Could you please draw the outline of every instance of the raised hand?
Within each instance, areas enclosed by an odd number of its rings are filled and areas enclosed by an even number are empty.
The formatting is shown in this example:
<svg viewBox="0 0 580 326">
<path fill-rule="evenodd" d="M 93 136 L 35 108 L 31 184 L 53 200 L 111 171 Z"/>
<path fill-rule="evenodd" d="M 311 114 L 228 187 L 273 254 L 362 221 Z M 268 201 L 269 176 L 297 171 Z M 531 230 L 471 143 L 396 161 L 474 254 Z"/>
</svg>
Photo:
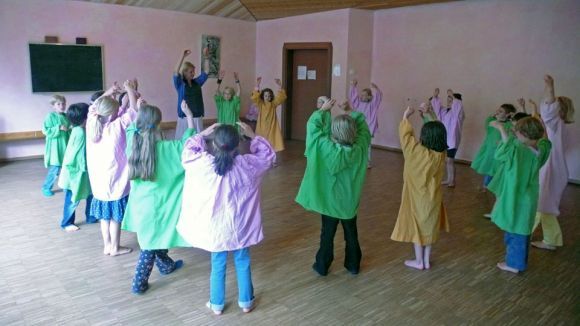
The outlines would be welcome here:
<svg viewBox="0 0 580 326">
<path fill-rule="evenodd" d="M 450 96 L 454 97 L 453 96 L 453 90 L 452 89 L 448 89 L 447 91 L 447 95 Z"/>
<path fill-rule="evenodd" d="M 521 98 L 519 98 L 518 97 L 517 102 L 520 107 L 525 107 L 525 99 Z"/>
<path fill-rule="evenodd" d="M 215 129 L 221 125 L 220 123 L 215 123 L 209 127 L 208 128 L 203 130 L 199 135 L 204 137 L 208 136 L 213 133 Z"/>
<path fill-rule="evenodd" d="M 502 123 L 498 120 L 494 120 L 489 123 L 489 125 L 497 129 L 498 129 L 498 130 L 503 128 L 503 123 Z"/>
<path fill-rule="evenodd" d="M 261 84 L 262 78 L 263 77 L 257 77 L 256 82 L 256 86 L 259 88 Z"/>
<path fill-rule="evenodd" d="M 371 83 L 371 88 L 378 89 L 377 85 L 375 83 Z"/>
<path fill-rule="evenodd" d="M 404 112 L 404 119 L 408 119 L 413 113 L 414 115 L 415 109 L 410 106 L 408 106 Z"/>
<path fill-rule="evenodd" d="M 439 88 L 435 88 L 433 93 L 433 97 L 436 97 L 434 98 L 438 97 L 438 96 L 440 92 Z"/>
<path fill-rule="evenodd" d="M 183 57 L 186 57 L 191 54 L 191 50 L 187 49 L 183 51 Z"/>
<path fill-rule="evenodd" d="M 192 118 L 193 116 L 192 112 L 191 110 L 187 104 L 185 100 L 182 100 L 181 105 L 180 104 L 182 112 L 187 116 L 185 117 Z"/>
<path fill-rule="evenodd" d="M 335 99 L 327 99 L 321 107 L 320 109 L 324 111 L 327 111 L 331 109 L 334 105 L 336 101 Z"/>
<path fill-rule="evenodd" d="M 546 84 L 551 85 L 555 84 L 554 83 L 554 81 L 553 77 L 547 74 L 547 75 L 544 76 L 544 80 Z"/>
<path fill-rule="evenodd" d="M 204 59 L 205 57 L 206 59 L 209 58 L 209 49 L 210 48 L 206 47 L 203 50 Z"/>
<path fill-rule="evenodd" d="M 223 79 L 225 76 L 225 70 L 220 70 L 218 74 L 218 78 L 219 80 L 223 80 Z"/>
<path fill-rule="evenodd" d="M 278 77 L 277 79 L 276 77 L 275 82 L 279 87 L 282 87 L 282 84 L 280 79 Z"/>
<path fill-rule="evenodd" d="M 147 103 L 141 96 L 137 101 L 137 108 L 140 109 L 141 109 L 141 107 L 147 104 Z"/>
<path fill-rule="evenodd" d="M 233 73 L 235 81 L 238 82 L 239 82 L 239 76 L 237 72 L 235 72 Z"/>
<path fill-rule="evenodd" d="M 239 125 L 243 135 L 251 139 L 252 139 L 256 136 L 252 128 L 248 125 L 242 122 L 237 121 L 236 124 Z"/>
</svg>

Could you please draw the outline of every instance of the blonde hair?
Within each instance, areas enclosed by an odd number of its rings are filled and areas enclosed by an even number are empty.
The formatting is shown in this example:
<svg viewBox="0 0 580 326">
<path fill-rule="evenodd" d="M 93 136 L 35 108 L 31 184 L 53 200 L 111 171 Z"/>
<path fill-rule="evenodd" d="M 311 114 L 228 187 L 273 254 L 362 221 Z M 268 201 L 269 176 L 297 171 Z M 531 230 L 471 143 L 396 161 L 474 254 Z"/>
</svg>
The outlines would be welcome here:
<svg viewBox="0 0 580 326">
<path fill-rule="evenodd" d="M 142 105 L 139 110 L 136 122 L 137 132 L 134 133 L 133 138 L 131 152 L 128 159 L 129 167 L 129 179 L 155 180 L 156 152 L 156 142 L 161 139 L 161 135 L 158 126 L 161 121 L 162 115 L 160 109 L 151 105 Z"/>
<path fill-rule="evenodd" d="M 559 96 L 557 99 L 560 105 L 560 109 L 559 114 L 562 119 L 563 119 L 565 123 L 569 124 L 574 122 L 574 108 L 572 100 L 570 98 L 562 96 Z"/>
<path fill-rule="evenodd" d="M 230 86 L 226 86 L 224 89 L 223 93 L 225 94 L 226 90 L 227 91 L 231 92 L 232 96 L 232 97 L 236 95 L 236 94 L 235 90 L 231 87 Z"/>
<path fill-rule="evenodd" d="M 354 144 L 356 138 L 357 132 L 356 124 L 354 120 L 350 115 L 346 114 L 342 114 L 333 118 L 331 126 L 331 131 L 332 139 L 337 143 L 343 145 L 350 145 Z"/>
<path fill-rule="evenodd" d="M 66 100 L 64 96 L 57 94 L 53 94 L 49 102 L 51 106 L 59 102 L 64 103 L 66 103 Z"/>
<path fill-rule="evenodd" d="M 531 117 L 526 117 L 517 121 L 516 125 L 515 125 L 514 129 L 522 134 L 522 135 L 531 140 L 537 140 L 543 137 L 545 132 L 544 128 L 542 124 L 538 119 Z"/>
<path fill-rule="evenodd" d="M 102 134 L 103 124 L 101 120 L 102 117 L 108 117 L 112 115 L 117 113 L 119 108 L 119 103 L 114 99 L 110 97 L 106 96 L 107 97 L 102 97 L 94 103 L 96 115 L 98 116 L 94 119 L 89 119 L 90 123 L 87 123 L 87 131 L 89 138 L 95 142 L 100 141 Z"/>
<path fill-rule="evenodd" d="M 187 61 L 185 62 L 183 62 L 183 63 L 180 70 L 180 73 L 183 77 L 185 70 L 186 70 L 190 68 L 194 69 L 195 67 L 191 62 Z"/>
</svg>

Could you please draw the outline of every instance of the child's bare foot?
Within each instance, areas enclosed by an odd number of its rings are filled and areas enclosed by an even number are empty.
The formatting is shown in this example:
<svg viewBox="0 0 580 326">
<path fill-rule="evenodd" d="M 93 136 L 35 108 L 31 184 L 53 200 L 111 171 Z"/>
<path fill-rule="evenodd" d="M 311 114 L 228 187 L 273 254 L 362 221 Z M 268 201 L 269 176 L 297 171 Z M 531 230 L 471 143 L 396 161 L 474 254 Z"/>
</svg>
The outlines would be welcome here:
<svg viewBox="0 0 580 326">
<path fill-rule="evenodd" d="M 449 181 L 445 180 L 446 181 L 442 181 L 441 184 L 442 185 L 448 185 L 449 183 Z"/>
<path fill-rule="evenodd" d="M 491 219 L 492 216 L 491 213 L 487 213 L 482 215 L 485 216 L 483 217 L 490 219 Z"/>
<path fill-rule="evenodd" d="M 424 265 L 423 262 L 420 262 L 416 260 L 405 260 L 404 264 L 409 267 L 414 268 L 419 270 L 423 270 L 424 269 Z"/>
<path fill-rule="evenodd" d="M 424 264 L 424 268 L 427 270 L 429 270 L 431 266 L 430 263 L 430 262 L 425 261 Z"/>
<path fill-rule="evenodd" d="M 104 247 L 103 254 L 106 255 L 110 255 L 111 250 L 109 245 L 105 245 Z"/>
<path fill-rule="evenodd" d="M 517 274 L 519 273 L 519 270 L 510 267 L 504 262 L 499 262 L 501 263 L 497 263 L 497 267 L 501 270 Z"/>
<path fill-rule="evenodd" d="M 449 188 L 455 188 L 455 183 L 448 183 L 447 186 Z"/>
<path fill-rule="evenodd" d="M 255 307 L 255 305 L 251 304 L 253 305 L 247 308 L 242 308 L 242 311 L 245 313 L 250 313 Z"/>
<path fill-rule="evenodd" d="M 548 244 L 543 241 L 535 241 L 531 243 L 532 246 L 541 249 L 543 249 L 551 251 L 555 251 L 556 249 L 556 247 Z"/>
<path fill-rule="evenodd" d="M 73 224 L 67 226 L 63 229 L 67 232 L 73 232 L 79 230 L 79 227 Z"/>
<path fill-rule="evenodd" d="M 127 254 L 131 252 L 132 252 L 132 248 L 125 247 L 119 246 L 116 250 L 113 248 L 110 253 L 111 256 L 117 256 Z"/>
</svg>

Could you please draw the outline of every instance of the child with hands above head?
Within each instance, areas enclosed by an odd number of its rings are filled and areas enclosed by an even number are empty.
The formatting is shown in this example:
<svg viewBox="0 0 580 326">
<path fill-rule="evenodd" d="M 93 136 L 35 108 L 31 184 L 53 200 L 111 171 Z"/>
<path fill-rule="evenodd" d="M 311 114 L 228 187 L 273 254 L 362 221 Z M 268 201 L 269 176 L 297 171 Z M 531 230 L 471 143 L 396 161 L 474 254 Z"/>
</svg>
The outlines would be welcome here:
<svg viewBox="0 0 580 326">
<path fill-rule="evenodd" d="M 305 153 L 307 163 L 302 182 L 295 201 L 309 211 L 315 212 L 321 215 L 321 224 L 320 245 L 312 268 L 319 276 L 326 276 L 334 258 L 334 238 L 338 225 L 342 224 L 346 243 L 344 266 L 348 272 L 354 275 L 359 274 L 362 254 L 358 239 L 357 218 L 362 188 L 367 171 L 368 153 L 371 135 L 363 114 L 351 110 L 348 101 L 342 101 L 335 110 L 337 114 L 333 119 L 331 112 L 336 101 L 329 98 L 319 109 L 313 112 L 307 123 L 306 148 Z"/>
<path fill-rule="evenodd" d="M 54 94 L 49 102 L 54 109 L 54 112 L 49 113 L 45 119 L 43 124 L 42 131 L 45 136 L 45 142 L 44 164 L 48 171 L 46 178 L 42 187 L 42 192 L 44 196 L 49 197 L 54 195 L 52 188 L 60 173 L 63 159 L 70 133 L 70 124 L 65 114 L 66 108 L 66 100 L 64 96 Z"/>
<path fill-rule="evenodd" d="M 505 260 L 497 264 L 498 269 L 514 273 L 524 271 L 527 267 L 528 254 L 531 234 L 533 229 L 534 219 L 538 201 L 539 189 L 539 171 L 550 155 L 551 143 L 545 136 L 545 131 L 540 120 L 531 117 L 527 117 L 517 121 L 514 127 L 514 135 L 509 135 L 504 124 L 497 120 L 490 123 L 492 127 L 496 128 L 501 134 L 501 142 L 495 153 L 495 158 L 498 162 L 494 177 L 487 188 L 497 197 L 492 214 L 492 221 L 505 232 L 504 239 L 506 250 Z"/>
<path fill-rule="evenodd" d="M 240 100 L 241 88 L 238 73 L 234 71 L 234 76 L 236 87 L 236 92 L 232 87 L 226 86 L 223 92 L 221 92 L 221 86 L 223 79 L 225 76 L 225 71 L 221 70 L 219 74 L 217 82 L 218 86 L 214 99 L 216 104 L 217 114 L 217 122 L 221 124 L 227 124 L 237 126 L 237 122 L 239 121 L 240 107 Z"/>
<path fill-rule="evenodd" d="M 382 99 L 382 93 L 375 83 L 371 83 L 370 88 L 363 89 L 359 95 L 357 88 L 358 83 L 357 79 L 352 79 L 349 94 L 349 99 L 354 110 L 364 114 L 372 138 L 374 136 L 378 128 L 378 112 Z M 368 168 L 371 168 L 371 150 L 369 144 L 368 157 Z"/>
<path fill-rule="evenodd" d="M 546 163 L 542 168 L 539 175 L 540 191 L 538 206 L 535 220 L 534 229 L 541 224 L 543 236 L 543 241 L 532 241 L 532 246 L 542 249 L 553 250 L 563 245 L 563 235 L 558 220 L 560 213 L 560 203 L 569 178 L 565 154 L 566 146 L 564 136 L 565 125 L 574 122 L 574 108 L 572 100 L 568 97 L 555 95 L 554 80 L 552 76 L 546 75 L 544 79 L 545 88 L 543 101 L 540 106 L 541 119 L 545 125 L 547 137 L 552 144 L 552 149 Z M 531 102 L 537 117 L 537 106 L 531 99 Z"/>
<path fill-rule="evenodd" d="M 404 158 L 403 185 L 401 204 L 395 226 L 391 236 L 392 240 L 403 242 L 412 242 L 415 254 L 415 260 L 407 260 L 403 263 L 409 267 L 421 270 L 431 268 L 431 253 L 432 245 L 438 240 L 440 230 L 450 231 L 445 210 L 442 201 L 442 191 L 440 185 L 443 177 L 445 164 L 445 152 L 447 148 L 446 129 L 440 121 L 432 121 L 425 123 L 422 127 L 419 141 L 415 138 L 412 126 L 408 119 L 414 112 L 413 108 L 407 107 L 403 115 L 403 119 L 399 126 L 399 135 Z"/>
<path fill-rule="evenodd" d="M 276 108 L 286 100 L 287 96 L 280 79 L 274 79 L 279 88 L 275 97 L 273 92 L 270 88 L 260 89 L 262 77 L 258 77 L 255 88 L 251 95 L 252 102 L 258 107 L 259 113 L 256 128 L 256 134 L 268 140 L 272 145 L 276 152 L 284 150 L 284 143 L 281 131 L 276 114 Z"/>
<path fill-rule="evenodd" d="M 512 128 L 511 118 L 516 112 L 515 107 L 511 104 L 506 103 L 501 105 L 494 114 L 487 117 L 485 122 L 486 132 L 484 140 L 471 165 L 472 168 L 479 174 L 483 175 L 483 179 L 482 190 L 485 190 L 493 176 L 496 162 L 494 158 L 496 149 L 501 141 L 501 135 L 497 129 L 491 126 L 491 122 L 496 121 L 504 124 L 506 130 L 510 132 Z"/>
<path fill-rule="evenodd" d="M 181 164 L 181 156 L 185 141 L 195 133 L 192 113 L 184 100 L 180 108 L 185 115 L 189 127 L 184 134 L 182 140 L 163 140 L 159 126 L 162 116 L 160 109 L 139 99 L 138 104 L 139 109 L 136 122 L 127 129 L 127 138 L 132 140 L 128 148 L 129 177 L 131 181 L 131 192 L 122 224 L 122 229 L 137 233 L 139 245 L 141 249 L 132 284 L 132 293 L 141 294 L 148 290 L 149 285 L 148 281 L 155 262 L 162 276 L 169 274 L 183 265 L 183 260 L 174 261 L 168 254 L 168 249 L 176 247 L 189 247 L 188 243 L 177 233 L 176 228 L 181 210 L 183 183 L 185 172 Z"/>
<path fill-rule="evenodd" d="M 460 143 L 462 131 L 463 122 L 465 118 L 463 107 L 461 94 L 455 93 L 450 89 L 447 90 L 447 103 L 446 107 L 442 107 L 437 101 L 433 101 L 433 99 L 438 98 L 439 90 L 435 89 L 432 101 L 433 107 L 439 121 L 443 123 L 447 132 L 447 139 L 448 147 L 447 151 L 446 168 L 447 175 L 446 180 L 441 183 L 451 188 L 455 187 L 455 170 L 454 161 Z"/>
<path fill-rule="evenodd" d="M 113 96 L 122 90 L 116 83 L 103 94 L 89 109 L 89 116 L 87 120 L 87 165 L 93 196 L 90 212 L 92 216 L 100 220 L 104 247 L 103 254 L 113 256 L 130 253 L 133 249 L 120 246 L 121 225 L 127 204 L 130 186 L 129 181 L 129 168 L 126 153 L 126 130 L 130 124 L 134 122 L 137 116 L 136 106 L 137 100 L 133 81 L 127 80 L 124 84 L 124 88 L 129 97 L 129 106 L 127 110 L 119 114 L 119 103 Z"/>
<path fill-rule="evenodd" d="M 180 218 L 176 229 L 191 246 L 211 252 L 210 299 L 207 305 L 216 315 L 222 314 L 225 306 L 225 288 L 227 255 L 232 254 L 236 270 L 238 289 L 238 305 L 246 314 L 254 308 L 254 294 L 251 275 L 250 248 L 263 240 L 261 216 L 260 191 L 262 178 L 266 171 L 271 168 L 275 157 L 275 151 L 266 139 L 256 135 L 247 124 L 237 123 L 243 135 L 251 139 L 250 154 L 239 154 L 240 136 L 235 126 L 215 124 L 186 141 L 182 155 L 182 163 L 185 170 L 185 180 L 183 190 L 183 197 L 188 199 L 183 201 Z M 205 139 L 211 135 L 213 139 L 213 152 L 209 153 Z"/>
<path fill-rule="evenodd" d="M 187 123 L 185 114 L 181 109 L 181 104 L 184 99 L 193 114 L 195 128 L 199 133 L 203 128 L 203 118 L 205 114 L 202 90 L 202 87 L 208 78 L 209 64 L 209 52 L 208 48 L 203 48 L 203 60 L 202 69 L 200 75 L 195 78 L 195 71 L 196 67 L 189 61 L 184 61 L 186 57 L 191 54 L 191 50 L 184 50 L 174 69 L 173 76 L 173 83 L 178 95 L 177 106 L 178 117 L 175 134 L 175 139 L 181 139 L 183 134 L 187 128 Z"/>
</svg>

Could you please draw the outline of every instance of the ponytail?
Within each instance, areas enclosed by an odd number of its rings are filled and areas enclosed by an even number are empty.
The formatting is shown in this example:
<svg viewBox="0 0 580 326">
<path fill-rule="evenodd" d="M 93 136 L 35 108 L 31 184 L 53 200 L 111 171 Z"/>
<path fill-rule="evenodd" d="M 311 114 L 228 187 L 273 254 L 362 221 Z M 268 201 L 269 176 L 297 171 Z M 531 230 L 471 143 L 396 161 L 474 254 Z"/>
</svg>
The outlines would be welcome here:
<svg viewBox="0 0 580 326">
<path fill-rule="evenodd" d="M 213 142 L 214 154 L 214 161 L 213 163 L 216 174 L 223 176 L 232 169 L 235 157 L 238 153 L 237 148 L 239 144 L 239 135 L 237 130 L 234 126 L 228 125 L 222 125 L 215 129 Z"/>
<path fill-rule="evenodd" d="M 103 128 L 103 124 L 100 118 L 108 117 L 118 112 L 119 106 L 117 101 L 110 97 L 102 97 L 94 103 L 96 116 L 94 119 L 90 119 L 87 124 L 87 132 L 90 138 L 93 142 L 97 142 L 101 139 Z"/>
<path fill-rule="evenodd" d="M 128 159 L 129 167 L 129 178 L 132 180 L 136 179 L 147 180 L 155 180 L 156 152 L 156 143 L 161 137 L 157 127 L 161 120 L 161 112 L 157 107 L 150 105 L 142 105 L 139 111 L 136 123 L 137 130 L 134 134 L 132 143 L 131 152 Z"/>
</svg>

